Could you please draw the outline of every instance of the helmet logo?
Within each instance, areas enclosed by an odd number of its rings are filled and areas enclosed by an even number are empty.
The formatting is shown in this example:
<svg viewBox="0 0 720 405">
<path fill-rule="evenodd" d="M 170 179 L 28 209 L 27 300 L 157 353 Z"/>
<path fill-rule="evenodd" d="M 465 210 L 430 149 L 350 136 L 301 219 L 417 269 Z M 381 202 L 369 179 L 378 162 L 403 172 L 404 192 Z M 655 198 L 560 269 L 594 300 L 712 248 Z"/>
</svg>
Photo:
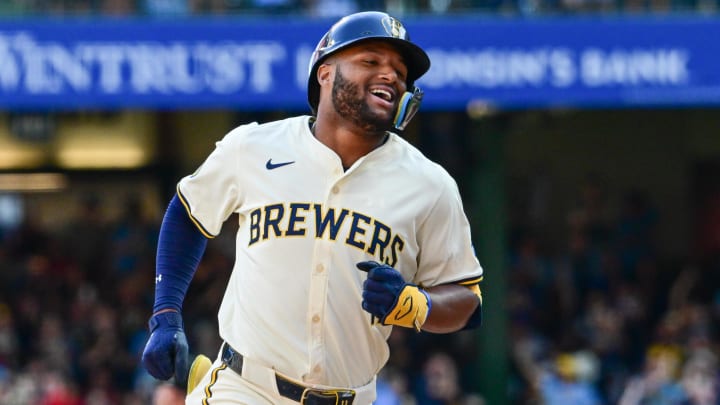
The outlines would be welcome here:
<svg viewBox="0 0 720 405">
<path fill-rule="evenodd" d="M 318 47 L 323 49 L 331 47 L 335 44 L 335 40 L 333 36 L 329 32 L 321 39 L 320 44 Z"/>
<path fill-rule="evenodd" d="M 400 21 L 392 17 L 388 16 L 382 19 L 382 24 L 387 33 L 392 37 L 397 38 L 406 38 L 406 31 L 404 27 Z"/>
</svg>

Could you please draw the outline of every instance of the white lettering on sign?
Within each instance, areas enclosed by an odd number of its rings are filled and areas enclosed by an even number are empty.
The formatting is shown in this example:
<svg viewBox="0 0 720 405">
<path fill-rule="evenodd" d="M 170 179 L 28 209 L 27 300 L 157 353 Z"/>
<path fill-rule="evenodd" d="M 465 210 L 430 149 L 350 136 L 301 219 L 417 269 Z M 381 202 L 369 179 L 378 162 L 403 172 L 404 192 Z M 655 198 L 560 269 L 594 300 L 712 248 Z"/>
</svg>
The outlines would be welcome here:
<svg viewBox="0 0 720 405">
<path fill-rule="evenodd" d="M 515 49 L 487 48 L 476 50 L 449 50 L 434 48 L 428 51 L 432 61 L 432 66 L 429 72 L 419 80 L 423 85 L 432 88 L 478 87 L 483 88 L 521 88 L 585 86 L 593 88 L 605 86 L 679 86 L 689 83 L 691 74 L 688 67 L 690 59 L 689 51 L 678 48 L 618 49 L 609 51 L 593 48 L 584 48 L 579 51 L 561 47 L 545 47 L 533 49 Z"/>
<path fill-rule="evenodd" d="M 677 49 L 618 50 L 608 51 L 590 48 L 583 52 L 580 59 L 583 84 L 592 87 L 614 85 L 628 86 L 641 85 L 681 85 L 689 81 L 688 63 L 689 57 L 685 51 Z"/>
<path fill-rule="evenodd" d="M 8 42 L 4 37 L 0 35 L 0 90 L 11 91 L 16 89 L 21 77 L 21 70 L 20 61 L 15 56 L 11 50 Z"/>
<path fill-rule="evenodd" d="M 240 91 L 267 93 L 274 91 L 273 68 L 286 61 L 287 53 L 285 47 L 277 42 L 236 42 L 230 41 L 185 43 L 181 42 L 79 42 L 70 46 L 54 41 L 39 42 L 26 32 L 10 33 L 0 33 L 0 90 L 11 91 L 24 91 L 31 94 L 60 94 L 68 92 L 98 92 L 111 94 L 125 92 L 140 94 L 194 94 L 206 92 L 225 94 Z"/>
<path fill-rule="evenodd" d="M 426 76 L 422 78 L 422 82 L 429 87 L 449 87 L 466 86 L 490 88 L 505 87 L 535 87 L 551 85 L 559 87 L 567 86 L 573 83 L 576 77 L 576 69 L 573 59 L 572 51 L 564 48 L 546 48 L 531 50 L 490 48 L 477 51 L 450 51 L 433 49 L 428 52 L 432 62 L 432 67 Z"/>
<path fill-rule="evenodd" d="M 78 48 L 78 55 L 82 60 L 95 62 L 98 73 L 98 85 L 103 93 L 115 94 L 122 91 L 123 85 L 122 69 L 125 58 L 123 48 L 121 44 L 107 44 L 94 46 L 86 45 Z"/>
<path fill-rule="evenodd" d="M 211 94 L 222 95 L 239 93 L 254 94 L 274 94 L 294 84 L 297 90 L 304 91 L 307 83 L 308 63 L 313 48 L 305 43 L 293 49 L 278 41 L 253 41 L 241 42 L 229 40 L 205 41 L 91 41 L 66 42 L 39 40 L 30 31 L 0 31 L 0 92 L 36 95 L 90 94 L 181 95 Z M 421 87 L 447 90 L 472 88 L 498 90 L 512 90 L 581 87 L 592 89 L 607 87 L 623 88 L 684 86 L 692 82 L 690 50 L 678 47 L 620 47 L 609 49 L 592 46 L 573 48 L 558 46 L 541 47 L 427 48 L 432 64 L 430 71 L 418 81 Z M 278 74 L 282 75 L 295 83 L 280 83 Z"/>
</svg>

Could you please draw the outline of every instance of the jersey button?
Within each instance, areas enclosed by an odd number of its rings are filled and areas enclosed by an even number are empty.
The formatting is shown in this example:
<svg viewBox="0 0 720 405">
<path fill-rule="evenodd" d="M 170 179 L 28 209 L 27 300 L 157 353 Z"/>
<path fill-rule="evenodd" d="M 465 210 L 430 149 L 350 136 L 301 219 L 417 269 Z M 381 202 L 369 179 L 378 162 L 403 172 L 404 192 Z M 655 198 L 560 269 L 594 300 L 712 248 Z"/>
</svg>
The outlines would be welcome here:
<svg viewBox="0 0 720 405">
<path fill-rule="evenodd" d="M 312 322 L 314 323 L 318 323 L 320 320 L 320 316 L 316 314 L 312 318 Z"/>
<path fill-rule="evenodd" d="M 339 192 L 339 187 L 337 186 L 333 186 L 331 190 L 332 193 L 334 194 L 338 194 Z"/>
<path fill-rule="evenodd" d="M 318 264 L 316 267 L 316 272 L 318 273 L 322 273 L 324 271 L 324 267 L 323 264 Z"/>
<path fill-rule="evenodd" d="M 318 374 L 322 371 L 322 367 L 320 365 L 316 365 L 313 369 L 313 372 Z"/>
</svg>

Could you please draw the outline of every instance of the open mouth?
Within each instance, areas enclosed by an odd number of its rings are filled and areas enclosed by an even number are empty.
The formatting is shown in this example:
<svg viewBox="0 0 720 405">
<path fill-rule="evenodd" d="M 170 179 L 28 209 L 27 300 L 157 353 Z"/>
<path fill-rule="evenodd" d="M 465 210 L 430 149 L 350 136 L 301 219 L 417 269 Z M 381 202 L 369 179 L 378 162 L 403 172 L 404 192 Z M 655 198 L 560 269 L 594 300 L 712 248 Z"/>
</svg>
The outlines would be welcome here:
<svg viewBox="0 0 720 405">
<path fill-rule="evenodd" d="M 371 94 L 388 102 L 392 102 L 394 98 L 394 94 L 392 92 L 385 89 L 379 88 L 374 88 L 370 90 Z"/>
</svg>

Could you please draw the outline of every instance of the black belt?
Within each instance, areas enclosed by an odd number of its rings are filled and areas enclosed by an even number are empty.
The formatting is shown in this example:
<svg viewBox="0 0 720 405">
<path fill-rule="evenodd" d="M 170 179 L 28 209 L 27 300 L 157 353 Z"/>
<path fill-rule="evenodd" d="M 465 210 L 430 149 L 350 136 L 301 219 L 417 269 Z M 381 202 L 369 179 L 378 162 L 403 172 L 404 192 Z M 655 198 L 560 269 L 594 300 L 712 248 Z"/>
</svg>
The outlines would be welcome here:
<svg viewBox="0 0 720 405">
<path fill-rule="evenodd" d="M 277 387 L 280 395 L 304 405 L 351 405 L 355 397 L 355 391 L 347 389 L 316 389 L 297 384 L 275 373 Z M 221 360 L 231 369 L 242 377 L 243 356 L 225 342 L 222 349 L 221 356 Z"/>
</svg>

